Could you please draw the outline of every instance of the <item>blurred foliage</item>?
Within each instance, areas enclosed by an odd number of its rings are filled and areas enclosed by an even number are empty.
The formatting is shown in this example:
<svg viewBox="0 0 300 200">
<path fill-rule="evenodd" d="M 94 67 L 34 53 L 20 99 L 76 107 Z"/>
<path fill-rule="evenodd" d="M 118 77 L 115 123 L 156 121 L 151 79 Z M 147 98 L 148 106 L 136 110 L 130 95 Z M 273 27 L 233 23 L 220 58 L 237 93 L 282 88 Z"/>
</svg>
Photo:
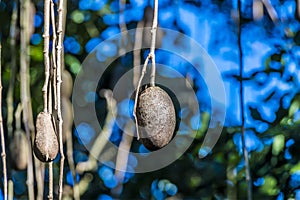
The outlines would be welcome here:
<svg viewBox="0 0 300 200">
<path fill-rule="evenodd" d="M 201 113 L 201 124 L 196 139 L 183 156 L 172 164 L 158 171 L 141 174 L 125 173 L 124 186 L 119 198 L 124 199 L 246 199 L 246 186 L 241 141 L 239 98 L 238 83 L 244 80 L 246 129 L 246 146 L 249 152 L 254 199 L 300 199 L 300 91 L 300 23 L 295 19 L 296 3 L 292 0 L 270 0 L 278 16 L 279 22 L 273 22 L 268 12 L 264 12 L 262 18 L 257 21 L 253 20 L 252 0 L 242 0 L 242 37 L 244 57 L 244 77 L 239 77 L 237 37 L 235 13 L 237 8 L 237 2 L 229 0 L 177 1 L 159 0 L 159 26 L 180 31 L 199 42 L 213 58 L 222 74 L 226 88 L 227 98 L 227 111 L 226 122 L 220 139 L 210 154 L 203 159 L 198 159 L 198 152 L 211 114 L 207 105 L 208 95 L 203 80 L 184 62 L 161 51 L 157 51 L 157 60 L 173 67 L 183 75 L 190 78 L 199 101 Z M 119 0 L 69 0 L 64 44 L 65 48 L 65 68 L 72 73 L 73 79 L 79 73 L 82 61 L 100 42 L 120 32 L 119 22 Z M 42 109 L 42 94 L 41 90 L 44 78 L 42 33 L 43 29 L 43 1 L 33 0 L 36 10 L 34 21 L 35 31 L 31 38 L 30 53 L 31 63 L 30 67 L 32 100 L 34 116 Z M 98 170 L 76 175 L 77 180 L 82 182 L 82 199 L 113 199 L 111 192 L 117 185 L 113 169 L 98 162 Z M 3 92 L 5 100 L 10 76 L 10 39 L 9 35 L 11 16 L 14 1 L 6 0 L 0 2 L 0 28 L 3 47 Z M 144 18 L 144 12 L 148 4 L 152 6 L 152 1 L 130 0 L 125 2 L 124 21 L 128 29 L 136 28 L 138 22 Z M 120 76 L 132 67 L 132 53 L 127 54 L 113 63 L 102 83 L 101 88 L 112 88 Z M 79 137 L 78 132 L 86 133 L 87 138 L 94 134 L 92 128 L 87 124 L 81 124 L 73 133 L 75 164 L 88 160 L 88 153 Z M 26 171 L 10 171 L 13 182 L 16 199 L 26 198 Z M 118 51 L 113 45 L 109 45 L 97 55 L 98 60 L 115 55 Z M 65 165 L 65 193 L 74 185 L 68 165 Z M 99 98 L 99 108 L 100 124 L 104 121 L 106 113 L 104 100 Z M 18 73 L 14 94 L 15 98 L 14 107 L 20 100 L 20 82 Z M 116 126 L 110 139 L 116 144 L 120 144 L 121 132 Z M 132 147 L 137 153 L 148 151 L 135 140 Z M 56 158 L 54 168 L 54 175 L 58 174 L 59 158 Z M 136 164 L 134 158 L 130 158 L 129 165 L 134 168 Z M 90 93 L 87 99 L 94 101 L 97 96 Z M 3 101 L 3 115 L 6 116 L 6 105 Z M 131 109 L 120 106 L 120 111 Z M 17 45 L 20 37 L 16 37 Z"/>
</svg>

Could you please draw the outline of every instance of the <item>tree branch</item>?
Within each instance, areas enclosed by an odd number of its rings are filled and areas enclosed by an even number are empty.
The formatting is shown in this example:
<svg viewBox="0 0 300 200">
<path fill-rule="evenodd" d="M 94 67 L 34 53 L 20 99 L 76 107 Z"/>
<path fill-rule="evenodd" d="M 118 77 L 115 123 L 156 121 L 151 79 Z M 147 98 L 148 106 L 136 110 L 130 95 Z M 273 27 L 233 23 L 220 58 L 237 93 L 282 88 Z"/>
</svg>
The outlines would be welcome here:
<svg viewBox="0 0 300 200">
<path fill-rule="evenodd" d="M 20 3 L 21 10 L 20 15 L 20 24 L 21 28 L 20 41 L 21 45 L 20 46 L 21 51 L 20 52 L 20 70 L 21 92 L 21 101 L 23 109 L 23 121 L 27 138 L 29 144 L 32 144 L 31 139 L 34 133 L 34 125 L 33 121 L 31 101 L 30 88 L 29 62 L 30 62 L 29 52 L 30 44 L 29 46 L 30 30 L 31 30 L 29 26 L 31 25 L 30 20 L 30 0 L 21 0 Z M 34 175 L 32 155 L 32 145 L 28 145 L 28 155 L 27 180 L 29 200 L 34 200 Z"/>
</svg>

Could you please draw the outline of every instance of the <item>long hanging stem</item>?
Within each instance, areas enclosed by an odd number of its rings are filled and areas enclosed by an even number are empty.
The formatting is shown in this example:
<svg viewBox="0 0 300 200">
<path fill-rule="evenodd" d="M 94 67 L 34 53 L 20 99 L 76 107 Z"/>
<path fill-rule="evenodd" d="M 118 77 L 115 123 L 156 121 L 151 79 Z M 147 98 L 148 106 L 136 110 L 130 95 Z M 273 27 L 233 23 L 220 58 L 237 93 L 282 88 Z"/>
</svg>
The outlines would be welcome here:
<svg viewBox="0 0 300 200">
<path fill-rule="evenodd" d="M 48 176 L 49 174 L 49 178 L 48 189 L 49 187 L 48 199 L 51 200 L 53 199 L 53 161 L 51 161 L 50 163 L 49 161 L 48 168 L 49 172 Z M 49 84 L 48 97 L 48 108 L 49 114 L 53 115 L 52 114 L 52 109 L 53 111 L 52 104 L 52 90 L 51 86 L 53 85 Z"/>
<path fill-rule="evenodd" d="M 57 104 L 58 126 L 59 139 L 60 149 L 60 156 L 61 154 L 60 161 L 60 165 L 59 186 L 59 192 L 58 190 L 59 196 L 59 200 L 63 199 L 62 198 L 63 186 L 63 178 L 64 160 L 65 158 L 63 150 L 63 145 L 62 128 L 63 122 L 61 110 L 61 84 L 62 80 L 61 77 L 62 63 L 62 59 L 63 53 L 62 55 L 63 41 L 63 20 L 64 12 L 63 5 L 64 7 L 64 2 L 63 0 L 59 0 L 58 9 L 58 27 L 57 32 L 58 36 L 57 49 L 57 85 L 56 90 L 57 94 Z"/>
<path fill-rule="evenodd" d="M 158 0 L 155 0 L 154 3 L 154 13 L 153 22 L 151 30 L 151 44 L 150 51 L 144 63 L 141 75 L 139 80 L 138 83 L 136 91 L 134 108 L 133 113 L 133 115 L 135 119 L 137 135 L 137 138 L 139 141 L 140 137 L 138 130 L 138 123 L 136 115 L 137 102 L 138 100 L 139 91 L 141 84 L 143 78 L 146 72 L 146 68 L 150 58 L 152 62 L 152 68 L 150 78 L 150 86 L 155 86 L 155 74 L 156 70 L 155 55 L 155 53 L 156 35 L 158 22 Z"/>
<path fill-rule="evenodd" d="M 155 54 L 154 50 L 155 52 L 156 37 L 158 22 L 158 0 L 155 0 L 154 3 L 154 13 L 153 22 L 151 30 L 152 37 L 151 40 L 151 45 L 150 52 L 149 56 L 150 56 L 152 61 L 152 65 L 150 79 L 150 85 L 153 86 L 155 85 L 155 75 L 156 69 Z"/>
<path fill-rule="evenodd" d="M 51 3 L 50 10 L 51 21 L 52 29 L 52 61 L 51 63 L 53 67 L 51 69 L 53 73 L 52 81 L 53 83 L 53 93 L 56 94 L 56 71 L 57 67 L 56 58 L 56 47 L 57 37 L 56 30 L 55 17 L 54 4 L 53 0 L 51 0 L 50 5 Z M 57 102 L 56 95 L 54 95 L 54 108 L 57 109 Z M 49 85 L 49 88 L 51 88 L 51 85 Z"/>
<path fill-rule="evenodd" d="M 2 69 L 2 61 L 1 63 L 2 55 L 2 48 L 1 39 L 0 42 L 0 128 L 1 144 L 2 150 L 1 154 L 3 167 L 3 181 L 4 199 L 7 200 L 8 198 L 8 190 L 7 173 L 6 156 L 5 145 L 5 141 L 3 125 L 2 110 L 2 77 L 1 79 L 2 75 L 1 71 Z"/>
<path fill-rule="evenodd" d="M 73 147 L 72 130 L 69 130 L 65 132 L 66 135 L 67 161 L 72 174 L 73 184 L 74 182 L 73 191 L 73 196 L 74 200 L 80 200 L 80 195 L 79 186 L 76 179 L 76 170 L 73 157 Z M 63 37 L 65 32 L 66 12 L 64 12 L 62 18 L 62 26 L 63 24 L 62 31 L 62 35 Z M 61 71 L 63 74 L 65 69 L 64 62 L 64 52 L 62 51 L 62 67 Z M 69 96 L 62 96 L 62 101 L 67 101 L 67 104 L 71 104 L 70 99 L 69 101 Z M 67 1 L 64 1 L 63 4 L 63 9 L 66 10 L 67 10 Z M 56 94 L 55 96 L 55 109 L 57 109 L 57 103 Z M 56 68 L 56 63 L 54 63 L 55 65 L 54 78 L 56 77 L 56 72 L 57 66 Z M 54 92 L 56 93 L 56 87 L 54 87 L 55 91 Z M 56 32 L 55 29 L 53 29 L 53 32 Z M 54 80 L 54 83 L 56 83 L 55 79 L 52 80 Z M 56 60 L 56 58 L 53 58 L 53 60 Z M 52 3 L 54 2 L 52 1 L 51 1 Z M 55 23 L 52 24 L 55 25 Z"/>
<path fill-rule="evenodd" d="M 13 9 L 11 21 L 10 30 L 10 44 L 11 58 L 11 62 L 10 79 L 9 84 L 6 101 L 7 103 L 7 122 L 8 134 L 11 138 L 12 135 L 13 129 L 12 122 L 13 124 L 13 114 L 14 110 L 13 106 L 14 98 L 14 91 L 16 68 L 16 35 L 17 37 L 16 30 L 17 23 L 18 9 L 18 4 L 15 0 L 14 2 L 15 4 Z"/>
<path fill-rule="evenodd" d="M 43 36 L 44 40 L 44 48 L 43 52 L 44 56 L 45 77 L 44 85 L 43 86 L 42 90 L 43 94 L 44 108 L 44 112 L 48 112 L 48 89 L 50 73 L 50 60 L 49 53 L 50 35 L 50 0 L 44 0 L 44 32 Z"/>
<path fill-rule="evenodd" d="M 21 0 L 20 3 L 21 10 L 20 15 L 20 24 L 21 28 L 20 41 L 21 45 L 20 46 L 21 51 L 20 54 L 20 70 L 21 92 L 21 101 L 23 109 L 23 123 L 25 127 L 25 130 L 29 144 L 31 144 L 31 137 L 34 132 L 34 125 L 33 121 L 31 101 L 30 88 L 29 62 L 30 62 L 29 52 L 30 24 L 31 26 L 30 19 L 30 0 Z M 29 153 L 28 159 L 27 176 L 28 194 L 30 200 L 34 199 L 34 173 L 33 169 L 32 150 L 32 145 L 28 145 L 28 155 Z"/>
<path fill-rule="evenodd" d="M 249 159 L 248 155 L 248 151 L 246 147 L 245 129 L 244 124 L 245 126 L 244 106 L 244 100 L 243 81 L 243 52 L 242 48 L 241 29 L 242 22 L 241 19 L 241 0 L 238 0 L 238 38 L 239 58 L 239 63 L 240 69 L 239 73 L 240 77 L 240 98 L 241 118 L 241 125 L 242 139 L 243 157 L 244 155 L 245 168 L 247 187 L 247 196 L 248 200 L 252 200 L 252 183 L 250 173 Z"/>
</svg>

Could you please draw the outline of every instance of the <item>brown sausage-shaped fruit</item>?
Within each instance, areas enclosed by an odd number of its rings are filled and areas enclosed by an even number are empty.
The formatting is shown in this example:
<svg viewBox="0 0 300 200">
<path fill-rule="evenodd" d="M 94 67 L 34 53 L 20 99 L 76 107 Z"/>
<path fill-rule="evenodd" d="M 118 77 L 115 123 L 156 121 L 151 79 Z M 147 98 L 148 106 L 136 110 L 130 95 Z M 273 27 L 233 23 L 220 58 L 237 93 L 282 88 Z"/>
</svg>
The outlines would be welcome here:
<svg viewBox="0 0 300 200">
<path fill-rule="evenodd" d="M 141 139 L 141 141 L 147 149 L 152 150 L 156 150 L 161 148 L 168 144 L 172 138 L 175 128 L 176 122 L 176 118 L 175 109 L 172 101 L 168 94 L 164 90 L 156 86 L 148 87 L 139 94 L 136 113 L 138 123 L 139 127 L 139 132 Z"/>
<path fill-rule="evenodd" d="M 16 130 L 14 133 L 12 140 L 10 144 L 10 151 L 11 157 L 12 167 L 17 170 L 22 170 L 26 169 L 27 165 L 28 155 L 28 140 L 27 140 L 25 132 L 21 130 Z"/>
<path fill-rule="evenodd" d="M 58 153 L 59 147 L 58 140 L 54 127 L 51 114 L 44 112 L 40 112 L 37 117 L 36 124 L 36 134 L 34 142 L 34 152 L 36 156 L 40 161 L 45 162 L 49 162 L 53 160 L 54 160 Z"/>
</svg>

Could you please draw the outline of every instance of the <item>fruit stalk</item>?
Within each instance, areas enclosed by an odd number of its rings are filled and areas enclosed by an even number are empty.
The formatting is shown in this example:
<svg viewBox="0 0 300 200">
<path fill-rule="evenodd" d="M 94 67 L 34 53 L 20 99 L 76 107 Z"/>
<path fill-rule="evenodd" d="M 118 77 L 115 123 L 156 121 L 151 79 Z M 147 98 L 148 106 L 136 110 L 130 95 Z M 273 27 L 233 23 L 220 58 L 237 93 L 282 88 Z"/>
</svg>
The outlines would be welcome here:
<svg viewBox="0 0 300 200">
<path fill-rule="evenodd" d="M 158 6 L 158 0 L 155 0 L 154 3 L 154 13 L 153 22 L 151 30 L 151 35 L 152 35 L 151 39 L 151 43 L 150 52 L 147 57 L 144 63 L 141 75 L 139 80 L 138 83 L 136 91 L 134 108 L 133 113 L 135 120 L 137 134 L 137 138 L 139 141 L 140 137 L 138 129 L 138 122 L 136 114 L 137 104 L 139 92 L 141 84 L 141 83 L 146 72 L 146 68 L 150 58 L 152 63 L 152 68 L 150 78 L 150 86 L 155 86 L 155 74 L 156 70 L 155 59 L 155 54 L 156 34 L 157 28 L 158 22 L 157 24 Z"/>
<path fill-rule="evenodd" d="M 151 58 L 152 64 L 150 79 L 150 86 L 155 86 L 155 74 L 156 70 L 155 53 L 156 35 L 157 31 L 158 21 L 158 0 L 155 0 L 154 3 L 154 13 L 153 22 L 151 30 L 151 37 L 152 35 L 151 42 L 151 46 L 149 56 Z"/>
</svg>

